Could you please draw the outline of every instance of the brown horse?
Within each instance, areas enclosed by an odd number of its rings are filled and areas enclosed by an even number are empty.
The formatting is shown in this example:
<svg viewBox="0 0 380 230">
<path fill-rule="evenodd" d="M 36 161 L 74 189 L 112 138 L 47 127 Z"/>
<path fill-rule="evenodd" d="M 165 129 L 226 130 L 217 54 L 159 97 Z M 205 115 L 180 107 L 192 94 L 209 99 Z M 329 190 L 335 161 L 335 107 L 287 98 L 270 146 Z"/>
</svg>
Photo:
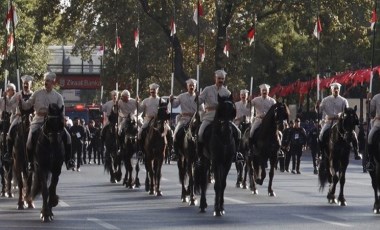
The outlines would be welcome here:
<svg viewBox="0 0 380 230">
<path fill-rule="evenodd" d="M 166 130 L 167 122 L 170 118 L 170 115 L 167 110 L 168 102 L 164 101 L 164 103 L 160 98 L 158 112 L 156 116 L 151 120 L 148 128 L 146 137 L 144 142 L 145 158 L 145 165 L 147 173 L 145 184 L 146 191 L 149 191 L 150 195 L 162 196 L 162 193 L 160 189 L 161 171 L 162 165 L 164 160 L 166 147 L 167 143 L 166 137 L 169 130 Z"/>
<path fill-rule="evenodd" d="M 13 157 L 14 161 L 13 167 L 15 176 L 17 180 L 19 195 L 18 204 L 17 209 L 31 208 L 35 208 L 33 200 L 27 200 L 31 192 L 32 181 L 35 174 L 31 171 L 28 170 L 28 161 L 26 151 L 26 143 L 30 125 L 31 119 L 31 114 L 25 112 L 21 109 L 21 122 L 14 127 L 10 134 L 15 141 L 13 148 Z"/>
</svg>

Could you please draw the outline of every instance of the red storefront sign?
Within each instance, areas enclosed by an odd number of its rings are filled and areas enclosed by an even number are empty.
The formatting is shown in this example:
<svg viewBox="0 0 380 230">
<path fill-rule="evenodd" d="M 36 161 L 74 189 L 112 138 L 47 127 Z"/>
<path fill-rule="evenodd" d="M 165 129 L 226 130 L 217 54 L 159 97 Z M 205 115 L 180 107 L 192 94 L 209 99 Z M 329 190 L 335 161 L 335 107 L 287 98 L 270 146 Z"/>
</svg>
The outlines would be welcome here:
<svg viewBox="0 0 380 230">
<path fill-rule="evenodd" d="M 99 89 L 101 86 L 101 81 L 100 76 L 92 75 L 90 76 L 57 76 L 57 82 L 60 86 L 61 89 Z"/>
</svg>

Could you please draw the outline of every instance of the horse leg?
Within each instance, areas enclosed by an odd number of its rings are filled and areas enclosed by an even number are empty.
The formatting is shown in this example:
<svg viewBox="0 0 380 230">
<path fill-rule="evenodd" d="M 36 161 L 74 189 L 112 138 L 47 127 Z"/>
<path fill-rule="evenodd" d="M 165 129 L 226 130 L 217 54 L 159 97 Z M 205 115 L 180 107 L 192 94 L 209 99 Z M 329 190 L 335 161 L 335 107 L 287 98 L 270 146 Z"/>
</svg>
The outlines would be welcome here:
<svg viewBox="0 0 380 230">
<path fill-rule="evenodd" d="M 156 184 L 155 182 L 156 186 L 156 196 L 162 196 L 162 193 L 160 189 L 161 172 L 164 159 L 162 158 L 156 161 L 155 172 Z"/>
<path fill-rule="evenodd" d="M 199 170 L 201 175 L 200 176 L 200 185 L 201 193 L 200 204 L 199 208 L 201 213 L 205 213 L 208 205 L 207 206 L 206 194 L 208 182 L 209 175 L 207 175 L 211 173 L 209 171 L 210 167 L 210 163 L 205 161 L 209 161 L 203 157 L 200 159 L 201 162 Z"/>
<path fill-rule="evenodd" d="M 138 175 L 138 174 L 140 170 L 139 161 L 138 158 L 136 162 L 135 169 L 136 173 L 135 180 L 134 184 L 135 188 L 139 188 L 141 186 Z"/>
<path fill-rule="evenodd" d="M 0 168 L 1 180 L 2 187 L 1 192 L 1 197 L 5 197 L 6 196 L 5 189 L 5 173 L 4 166 L 3 166 Z"/>
<path fill-rule="evenodd" d="M 48 189 L 47 184 L 48 175 L 44 173 L 40 173 L 42 174 L 38 176 L 42 177 L 41 178 L 41 190 L 43 202 L 42 207 L 41 213 L 40 217 L 42 222 L 49 222 L 53 219 L 49 218 L 51 217 L 51 207 L 49 207 L 48 200 L 49 193 Z M 42 170 L 41 168 L 40 170 Z"/>
<path fill-rule="evenodd" d="M 347 206 L 347 204 L 346 200 L 344 196 L 344 191 L 345 179 L 346 181 L 345 176 L 345 170 L 342 170 L 340 174 L 340 191 L 338 199 L 338 204 L 341 206 Z"/>
<path fill-rule="evenodd" d="M 179 179 L 181 183 L 181 200 L 182 202 L 186 202 L 186 196 L 185 179 L 185 175 L 186 171 L 185 160 L 183 156 L 180 156 L 177 162 L 178 169 L 179 175 Z"/>
<path fill-rule="evenodd" d="M 277 156 L 270 158 L 270 167 L 269 176 L 268 191 L 268 195 L 272 197 L 275 197 L 276 195 L 274 191 L 273 190 L 272 186 L 274 175 L 274 171 L 277 164 Z"/>
<path fill-rule="evenodd" d="M 242 176 L 244 168 L 244 166 L 242 162 L 237 160 L 236 158 L 235 165 L 237 171 L 237 175 L 236 188 L 239 188 L 241 186 L 242 182 L 242 177 L 244 176 Z"/>
<path fill-rule="evenodd" d="M 331 204 L 336 204 L 337 202 L 336 198 L 335 197 L 336 186 L 339 180 L 339 177 L 335 171 L 332 177 L 333 182 L 330 186 L 329 191 L 327 195 L 328 202 Z"/>
<path fill-rule="evenodd" d="M 9 198 L 13 198 L 14 196 L 14 194 L 12 192 L 12 185 L 13 171 L 12 166 L 10 163 L 8 166 L 7 164 L 6 175 L 6 191 L 7 195 Z"/>
<path fill-rule="evenodd" d="M 19 166 L 16 166 L 16 175 L 18 183 L 18 192 L 19 190 L 18 204 L 17 208 L 18 210 L 22 210 L 25 209 L 24 195 L 25 195 L 23 191 L 24 191 L 24 183 L 22 174 L 21 170 Z"/>
<path fill-rule="evenodd" d="M 128 178 L 127 182 L 126 187 L 128 186 L 129 189 L 132 189 L 133 187 L 133 180 L 132 173 L 133 171 L 132 160 L 130 156 L 126 162 L 126 179 L 128 174 Z"/>
<path fill-rule="evenodd" d="M 214 211 L 213 215 L 216 216 L 223 216 L 222 211 L 220 206 L 221 202 L 221 198 L 222 182 L 223 175 L 222 174 L 222 170 L 223 166 L 221 165 L 219 165 L 214 162 L 213 161 L 214 169 L 214 177 L 215 181 L 214 185 L 215 197 L 214 207 Z"/>
<path fill-rule="evenodd" d="M 257 190 L 255 181 L 257 176 L 255 172 L 255 170 L 253 166 L 253 162 L 251 160 L 247 160 L 247 172 L 249 179 L 250 187 L 250 191 L 251 189 L 252 194 L 258 194 L 258 190 Z"/>
<path fill-rule="evenodd" d="M 248 161 L 245 160 L 243 172 L 241 185 L 240 187 L 243 189 L 247 189 L 247 175 L 250 169 L 249 168 L 250 166 L 248 165 Z"/>
<path fill-rule="evenodd" d="M 188 184 L 189 200 L 189 204 L 190 206 L 194 206 L 195 204 L 194 185 L 194 181 L 193 170 L 193 163 L 190 163 L 190 160 L 188 160 L 187 175 L 188 173 Z"/>
<path fill-rule="evenodd" d="M 26 181 L 26 192 L 25 197 L 28 199 L 26 200 L 28 207 L 28 209 L 34 209 L 35 207 L 33 199 L 30 197 L 33 181 L 33 180 L 36 175 L 34 172 L 30 171 L 25 173 Z"/>
</svg>

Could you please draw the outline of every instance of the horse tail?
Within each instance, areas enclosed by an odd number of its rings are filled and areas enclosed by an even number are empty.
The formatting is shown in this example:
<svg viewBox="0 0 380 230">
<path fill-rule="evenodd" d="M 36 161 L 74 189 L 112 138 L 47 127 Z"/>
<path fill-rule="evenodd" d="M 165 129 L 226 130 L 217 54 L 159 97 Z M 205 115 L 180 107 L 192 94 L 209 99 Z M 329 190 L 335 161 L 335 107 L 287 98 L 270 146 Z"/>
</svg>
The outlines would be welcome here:
<svg viewBox="0 0 380 230">
<path fill-rule="evenodd" d="M 328 180 L 329 169 L 327 167 L 327 160 L 325 156 L 321 161 L 319 167 L 318 177 L 319 181 L 319 186 L 320 184 L 319 190 L 322 191 L 323 191 L 326 184 Z"/>
<path fill-rule="evenodd" d="M 207 187 L 208 183 L 208 179 L 207 175 L 208 169 L 205 157 L 201 157 L 200 159 L 199 157 L 195 163 L 194 172 L 194 192 L 197 194 L 201 194 L 202 190 L 205 190 Z"/>
</svg>

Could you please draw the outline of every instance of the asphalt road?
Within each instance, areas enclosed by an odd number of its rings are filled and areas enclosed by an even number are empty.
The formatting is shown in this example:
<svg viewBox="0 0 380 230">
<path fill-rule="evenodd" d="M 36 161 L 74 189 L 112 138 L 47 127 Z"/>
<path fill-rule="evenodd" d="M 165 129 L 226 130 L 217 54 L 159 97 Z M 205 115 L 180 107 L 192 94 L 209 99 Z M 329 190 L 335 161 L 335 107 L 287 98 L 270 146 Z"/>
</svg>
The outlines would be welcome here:
<svg viewBox="0 0 380 230">
<path fill-rule="evenodd" d="M 328 204 L 326 199 L 327 189 L 323 192 L 319 191 L 317 176 L 313 172 L 309 154 L 305 153 L 301 163 L 302 175 L 297 175 L 276 171 L 273 186 L 277 197 L 267 197 L 267 178 L 262 186 L 258 187 L 259 195 L 254 195 L 248 190 L 235 188 L 236 171 L 234 165 L 229 174 L 225 196 L 225 206 L 226 214 L 220 218 L 212 216 L 214 195 L 213 186 L 209 186 L 207 199 L 209 207 L 206 213 L 199 213 L 198 206 L 190 206 L 180 201 L 180 187 L 176 162 L 163 166 L 162 178 L 162 197 L 148 195 L 143 188 L 135 189 L 127 189 L 120 184 L 111 184 L 108 176 L 101 165 L 85 165 L 81 167 L 82 172 L 63 171 L 58 187 L 58 195 L 60 195 L 60 204 L 53 210 L 55 217 L 51 223 L 41 223 L 39 216 L 41 205 L 41 196 L 36 201 L 36 209 L 28 210 L 16 210 L 17 198 L 0 198 L 0 229 L 172 229 L 290 229 L 294 230 L 301 229 L 315 230 L 326 229 L 377 229 L 380 219 L 380 215 L 372 214 L 373 192 L 368 174 L 362 173 L 361 163 L 352 159 L 348 169 L 345 191 L 348 206 L 344 207 Z M 139 179 L 143 182 L 145 178 L 145 172 L 143 164 Z"/>
</svg>

